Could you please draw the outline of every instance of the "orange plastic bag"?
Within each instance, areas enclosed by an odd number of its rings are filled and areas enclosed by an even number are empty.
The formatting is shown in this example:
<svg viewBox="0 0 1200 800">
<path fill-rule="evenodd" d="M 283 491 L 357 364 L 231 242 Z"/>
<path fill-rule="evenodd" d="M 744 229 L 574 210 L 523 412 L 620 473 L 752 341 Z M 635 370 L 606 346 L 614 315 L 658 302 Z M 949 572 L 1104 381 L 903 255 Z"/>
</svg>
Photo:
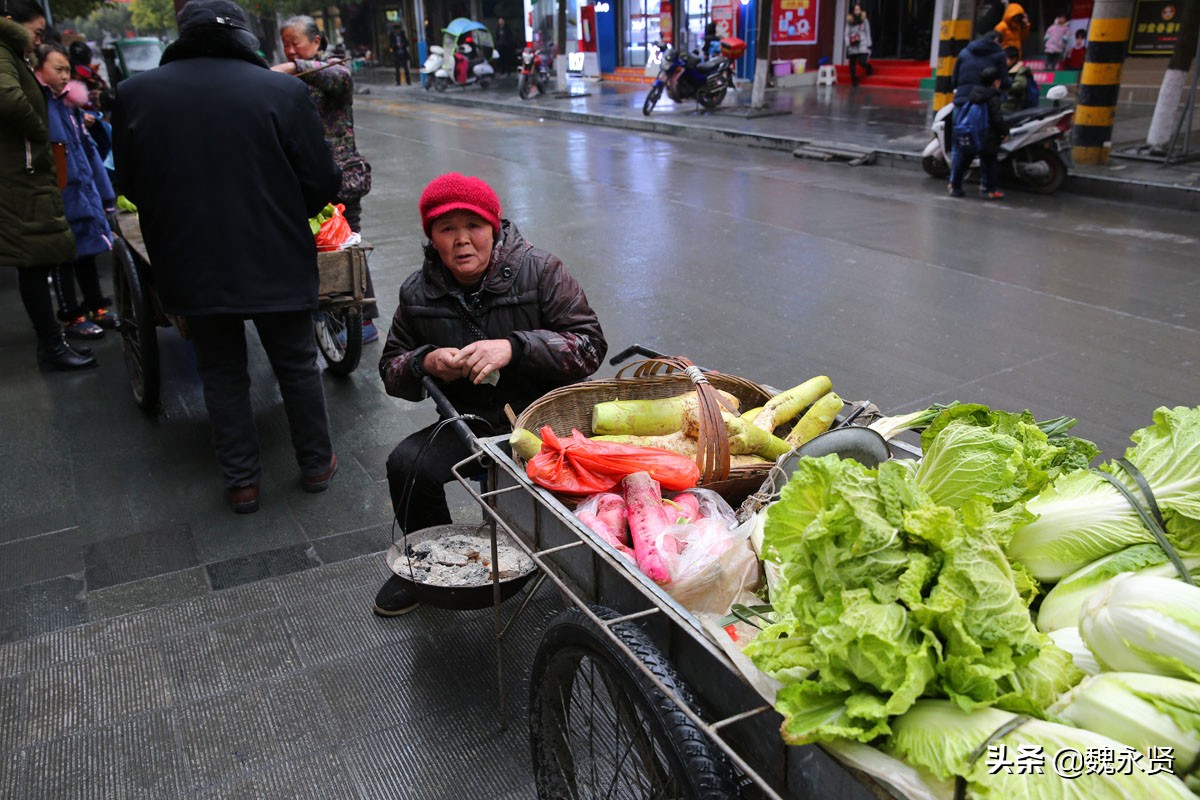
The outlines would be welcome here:
<svg viewBox="0 0 1200 800">
<path fill-rule="evenodd" d="M 334 213 L 332 217 L 321 224 L 320 228 L 314 237 L 317 248 L 320 252 L 336 250 L 351 237 L 352 231 L 344 216 L 344 204 L 335 204 Z"/>
<path fill-rule="evenodd" d="M 569 495 L 588 495 L 611 490 L 627 475 L 645 471 L 666 490 L 679 491 L 697 486 L 701 470 L 692 459 L 661 449 L 590 440 L 574 429 L 569 440 L 560 440 L 548 425 L 540 430 L 543 447 L 527 464 L 527 475 L 532 481 L 549 490 Z"/>
</svg>

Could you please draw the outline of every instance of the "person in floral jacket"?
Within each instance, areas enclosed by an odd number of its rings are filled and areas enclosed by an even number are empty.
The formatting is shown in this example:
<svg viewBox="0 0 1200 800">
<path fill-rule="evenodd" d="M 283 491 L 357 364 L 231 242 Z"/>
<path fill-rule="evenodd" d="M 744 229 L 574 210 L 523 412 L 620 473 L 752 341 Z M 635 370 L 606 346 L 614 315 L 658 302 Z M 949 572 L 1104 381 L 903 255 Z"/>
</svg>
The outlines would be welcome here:
<svg viewBox="0 0 1200 800">
<path fill-rule="evenodd" d="M 276 71 L 297 76 L 306 84 L 323 123 L 326 139 L 335 162 L 342 171 L 342 181 L 338 196 L 332 201 L 344 205 L 344 215 L 353 232 L 361 233 L 362 198 L 371 191 L 371 169 L 368 163 L 357 150 L 354 131 L 353 105 L 354 87 L 348 65 L 323 59 L 328 41 L 312 17 L 298 16 L 285 21 L 280 33 L 284 55 L 288 60 L 271 68 Z M 379 317 L 377 304 L 373 301 L 363 304 L 363 343 L 369 343 L 379 337 L 373 320 Z M 373 283 L 368 267 L 367 278 L 367 295 L 375 298 Z"/>
</svg>

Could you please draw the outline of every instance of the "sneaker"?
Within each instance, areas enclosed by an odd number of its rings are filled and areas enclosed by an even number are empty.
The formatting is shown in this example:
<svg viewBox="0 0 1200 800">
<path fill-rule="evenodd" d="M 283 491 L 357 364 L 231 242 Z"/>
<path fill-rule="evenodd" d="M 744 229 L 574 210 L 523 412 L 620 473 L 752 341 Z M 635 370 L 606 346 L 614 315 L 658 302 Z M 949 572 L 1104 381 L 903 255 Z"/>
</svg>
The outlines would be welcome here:
<svg viewBox="0 0 1200 800">
<path fill-rule="evenodd" d="M 393 575 L 385 583 L 378 592 L 374 602 L 373 610 L 376 615 L 384 617 L 395 617 L 411 612 L 419 606 L 419 602 L 407 587 L 407 583 L 399 576 Z"/>
<path fill-rule="evenodd" d="M 955 189 L 952 185 L 948 190 L 949 196 L 953 198 L 961 198 L 965 197 L 964 191 L 960 189 Z"/>
<path fill-rule="evenodd" d="M 102 307 L 95 310 L 90 314 L 91 320 L 104 329 L 115 329 L 119 327 L 120 321 L 118 314 L 107 307 Z"/>
<path fill-rule="evenodd" d="M 377 329 L 372 319 L 364 319 L 362 326 L 362 344 L 368 344 L 378 340 L 379 334 Z"/>
<path fill-rule="evenodd" d="M 1004 199 L 1004 192 L 997 190 L 996 191 L 992 191 L 985 194 L 985 199 L 992 200 L 1000 200 Z"/>
<path fill-rule="evenodd" d="M 79 316 L 65 325 L 65 335 L 70 338 L 87 340 L 101 338 L 104 334 L 104 330 L 100 326 L 83 316 Z"/>
</svg>

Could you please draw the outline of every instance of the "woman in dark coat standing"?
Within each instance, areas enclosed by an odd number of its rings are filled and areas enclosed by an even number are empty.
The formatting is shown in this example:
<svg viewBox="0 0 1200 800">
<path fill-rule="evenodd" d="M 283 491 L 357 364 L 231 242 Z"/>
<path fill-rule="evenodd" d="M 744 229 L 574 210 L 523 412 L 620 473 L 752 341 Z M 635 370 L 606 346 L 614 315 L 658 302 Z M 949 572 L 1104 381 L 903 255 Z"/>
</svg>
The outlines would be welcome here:
<svg viewBox="0 0 1200 800">
<path fill-rule="evenodd" d="M 305 491 L 325 491 L 336 469 L 311 317 L 318 305 L 317 251 L 308 222 L 337 190 L 339 175 L 323 139 L 320 121 L 302 83 L 270 71 L 255 51 L 259 43 L 247 30 L 243 11 L 231 0 L 189 0 L 178 16 L 180 36 L 163 54 L 161 67 L 128 78 L 118 87 L 114 116 L 114 154 L 122 191 L 136 204 L 159 298 L 166 312 L 187 317 L 229 505 L 239 514 L 258 510 L 261 462 L 247 367 L 246 320 L 252 320 L 277 378 Z"/>
<path fill-rule="evenodd" d="M 0 20 L 0 265 L 18 267 L 20 295 L 38 337 L 37 356 L 40 366 L 67 370 L 93 367 L 97 363 L 89 354 L 76 352 L 67 345 L 51 304 L 48 281 L 52 266 L 74 259 L 74 241 L 65 215 L 62 197 L 57 185 L 54 158 L 50 145 L 47 101 L 27 59 L 45 26 L 44 11 L 31 0 L 4 0 Z"/>
</svg>

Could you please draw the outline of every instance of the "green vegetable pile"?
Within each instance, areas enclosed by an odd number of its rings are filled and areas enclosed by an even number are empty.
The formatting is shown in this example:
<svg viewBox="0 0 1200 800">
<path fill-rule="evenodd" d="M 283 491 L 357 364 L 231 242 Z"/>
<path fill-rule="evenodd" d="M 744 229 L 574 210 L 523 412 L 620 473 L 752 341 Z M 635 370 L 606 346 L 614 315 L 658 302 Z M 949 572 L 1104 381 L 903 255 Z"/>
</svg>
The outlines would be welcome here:
<svg viewBox="0 0 1200 800">
<path fill-rule="evenodd" d="M 756 667 L 782 683 L 775 699 L 785 741 L 794 744 L 829 742 L 837 752 L 885 760 L 875 774 L 888 776 L 887 757 L 901 758 L 932 785 L 954 777 L 965 779 L 971 797 L 1189 797 L 1200 788 L 1200 591 L 1182 580 L 1180 569 L 1200 576 L 1200 408 L 1159 408 L 1149 426 L 1134 433 L 1124 459 L 1088 469 L 1099 450 L 1090 442 L 1064 434 L 1073 420 L 1036 421 L 1030 416 L 957 403 L 915 421 L 924 425 L 921 462 L 888 461 L 873 470 L 835 455 L 803 459 L 766 516 L 761 554 L 778 576 L 771 592 L 775 620 L 744 649 Z M 989 770 L 978 749 L 988 743 L 1010 746 L 1043 745 L 1049 759 L 1057 749 L 1134 749 L 1150 760 L 1165 758 L 1174 775 L 1137 767 L 1135 773 L 1094 772 L 1067 781 L 1051 772 L 1019 775 Z M 1147 527 L 1153 525 L 1105 475 L 1141 497 L 1136 472 L 1154 495 L 1167 541 L 1178 556 L 1172 562 Z M 912 420 L 896 418 L 886 426 L 899 430 Z M 1042 599 L 1045 585 L 1059 583 Z"/>
<path fill-rule="evenodd" d="M 924 463 L 919 470 L 891 461 L 874 470 L 836 456 L 803 460 L 766 519 L 764 551 L 781 565 L 781 579 L 772 598 L 778 619 L 746 648 L 757 667 L 783 682 L 776 706 L 785 716 L 784 738 L 796 744 L 842 737 L 866 742 L 890 732 L 889 719 L 908 710 L 919 697 L 945 697 L 968 709 L 989 705 L 1036 716 L 1082 677 L 1068 655 L 1035 629 L 1027 602 L 1033 597 L 1029 579 L 1016 575 L 987 525 L 993 518 L 1036 490 L 1086 448 L 1085 444 L 1053 445 L 1028 416 L 989 412 L 986 420 L 960 406 L 943 413 L 956 415 L 930 429 Z"/>
<path fill-rule="evenodd" d="M 319 231 L 322 224 L 332 218 L 335 214 L 335 207 L 331 204 L 327 204 L 319 213 L 316 217 L 309 218 L 308 222 L 313 236 L 316 236 Z"/>
</svg>

